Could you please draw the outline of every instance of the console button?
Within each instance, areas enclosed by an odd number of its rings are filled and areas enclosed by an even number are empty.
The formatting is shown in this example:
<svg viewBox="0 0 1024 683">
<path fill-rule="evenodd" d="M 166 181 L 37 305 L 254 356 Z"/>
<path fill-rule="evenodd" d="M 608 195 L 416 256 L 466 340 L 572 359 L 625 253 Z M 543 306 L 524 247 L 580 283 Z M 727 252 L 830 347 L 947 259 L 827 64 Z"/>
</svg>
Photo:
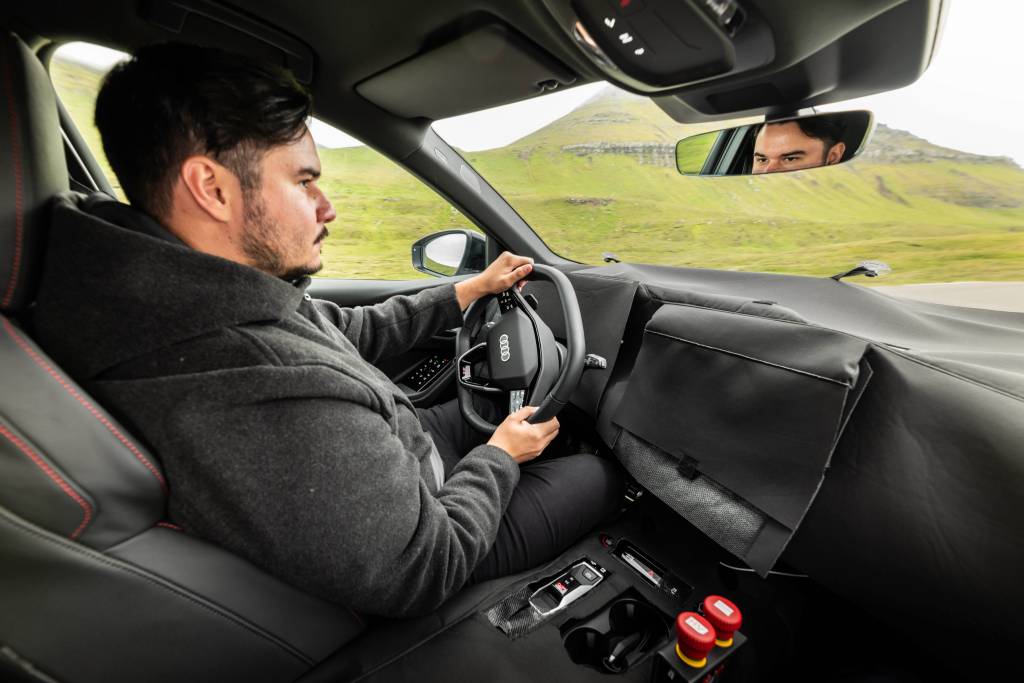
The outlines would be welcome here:
<svg viewBox="0 0 1024 683">
<path fill-rule="evenodd" d="M 646 8 L 646 4 L 644 0 L 607 0 L 611 10 L 621 16 L 628 16 L 639 12 Z"/>
</svg>

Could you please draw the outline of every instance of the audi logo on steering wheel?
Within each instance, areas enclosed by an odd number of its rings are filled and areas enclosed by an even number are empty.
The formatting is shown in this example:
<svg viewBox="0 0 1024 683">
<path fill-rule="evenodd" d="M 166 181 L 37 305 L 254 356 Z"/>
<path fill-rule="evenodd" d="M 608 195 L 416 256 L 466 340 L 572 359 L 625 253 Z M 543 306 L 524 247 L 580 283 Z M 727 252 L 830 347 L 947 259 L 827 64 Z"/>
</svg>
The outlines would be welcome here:
<svg viewBox="0 0 1024 683">
<path fill-rule="evenodd" d="M 509 361 L 510 357 L 509 338 L 507 334 L 502 334 L 499 338 L 499 342 L 500 356 L 502 361 L 505 362 Z"/>
</svg>

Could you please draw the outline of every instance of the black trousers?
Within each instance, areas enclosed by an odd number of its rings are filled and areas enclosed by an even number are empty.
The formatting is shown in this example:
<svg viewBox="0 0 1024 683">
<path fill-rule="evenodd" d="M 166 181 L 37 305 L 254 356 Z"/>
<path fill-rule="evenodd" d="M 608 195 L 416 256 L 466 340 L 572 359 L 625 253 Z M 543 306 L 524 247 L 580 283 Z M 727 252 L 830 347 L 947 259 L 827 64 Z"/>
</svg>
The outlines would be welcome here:
<svg viewBox="0 0 1024 683">
<path fill-rule="evenodd" d="M 615 510 L 621 501 L 623 485 L 616 464 L 590 454 L 579 454 L 552 458 L 545 450 L 541 458 L 522 465 L 520 481 L 501 521 L 494 545 L 472 574 L 469 582 L 474 583 L 523 571 L 553 559 Z M 422 423 L 431 435 L 445 464 L 447 474 L 469 450 L 489 439 L 463 421 L 456 399 L 418 412 Z"/>
</svg>

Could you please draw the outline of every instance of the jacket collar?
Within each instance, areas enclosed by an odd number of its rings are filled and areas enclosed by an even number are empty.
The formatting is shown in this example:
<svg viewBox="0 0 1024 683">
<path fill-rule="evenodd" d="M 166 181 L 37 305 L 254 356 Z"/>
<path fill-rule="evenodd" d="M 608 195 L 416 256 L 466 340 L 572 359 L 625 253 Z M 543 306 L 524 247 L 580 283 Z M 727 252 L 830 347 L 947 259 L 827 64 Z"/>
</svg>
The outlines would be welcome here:
<svg viewBox="0 0 1024 683">
<path fill-rule="evenodd" d="M 41 286 L 33 319 L 48 352 L 75 377 L 85 379 L 133 358 L 223 328 L 250 323 L 280 321 L 296 311 L 301 303 L 309 277 L 292 284 L 250 267 L 190 249 L 150 217 L 105 197 L 64 194 L 55 199 L 51 234 Z"/>
<path fill-rule="evenodd" d="M 102 195 L 92 195 L 81 198 L 78 203 L 79 208 L 94 217 L 115 225 L 171 243 L 181 246 L 188 246 L 181 240 L 156 220 L 147 214 L 120 202 L 108 198 Z"/>
</svg>

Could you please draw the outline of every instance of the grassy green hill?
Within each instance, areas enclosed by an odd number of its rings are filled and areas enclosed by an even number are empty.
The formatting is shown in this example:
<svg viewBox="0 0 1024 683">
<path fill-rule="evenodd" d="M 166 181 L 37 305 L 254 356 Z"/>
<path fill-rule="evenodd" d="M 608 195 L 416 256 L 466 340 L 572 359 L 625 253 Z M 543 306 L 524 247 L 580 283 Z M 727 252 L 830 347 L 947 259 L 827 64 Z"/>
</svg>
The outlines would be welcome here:
<svg viewBox="0 0 1024 683">
<path fill-rule="evenodd" d="M 885 260 L 894 270 L 879 284 L 1024 279 L 1024 171 L 1006 160 L 967 154 L 938 147 L 904 132 L 880 127 L 866 154 L 843 166 L 798 173 L 750 178 L 696 178 L 679 176 L 672 164 L 671 146 L 681 137 L 706 129 L 675 123 L 650 101 L 607 89 L 567 115 L 504 148 L 464 154 L 557 253 L 582 262 L 599 263 L 602 252 L 611 251 L 624 261 L 827 276 L 867 259 Z M 326 276 L 417 278 L 409 263 L 410 243 L 432 231 L 469 224 L 465 218 L 399 167 L 368 148 L 321 150 L 325 187 L 340 215 L 325 246 Z M 91 126 L 91 107 L 99 74 L 66 62 L 54 70 L 59 93 L 94 150 L 99 140 Z"/>
<path fill-rule="evenodd" d="M 468 158 L 517 209 L 558 254 L 584 262 L 599 263 L 601 253 L 609 250 L 625 261 L 828 276 L 864 259 L 880 259 L 892 265 L 895 272 L 883 280 L 888 284 L 961 280 L 1004 280 L 1024 278 L 1024 171 L 1006 161 L 946 150 L 911 135 L 882 127 L 875 133 L 885 150 L 838 167 L 774 176 L 710 178 L 680 177 L 667 159 L 639 149 L 642 143 L 670 144 L 695 129 L 665 122 L 669 120 L 651 101 L 615 94 L 598 96 L 569 115 L 505 149 L 467 154 Z"/>
</svg>

